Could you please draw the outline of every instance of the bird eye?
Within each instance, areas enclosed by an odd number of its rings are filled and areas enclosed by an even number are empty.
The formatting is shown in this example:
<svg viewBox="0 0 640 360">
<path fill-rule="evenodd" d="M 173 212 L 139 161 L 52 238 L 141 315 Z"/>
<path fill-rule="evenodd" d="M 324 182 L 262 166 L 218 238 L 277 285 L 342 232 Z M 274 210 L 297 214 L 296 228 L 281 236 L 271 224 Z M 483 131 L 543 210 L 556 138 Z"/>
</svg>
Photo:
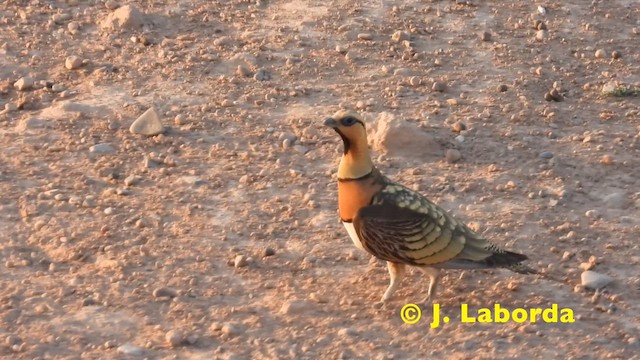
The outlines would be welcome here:
<svg viewBox="0 0 640 360">
<path fill-rule="evenodd" d="M 358 120 L 353 117 L 345 117 L 345 118 L 341 120 L 342 125 L 346 126 L 350 126 L 354 125 L 357 121 Z"/>
</svg>

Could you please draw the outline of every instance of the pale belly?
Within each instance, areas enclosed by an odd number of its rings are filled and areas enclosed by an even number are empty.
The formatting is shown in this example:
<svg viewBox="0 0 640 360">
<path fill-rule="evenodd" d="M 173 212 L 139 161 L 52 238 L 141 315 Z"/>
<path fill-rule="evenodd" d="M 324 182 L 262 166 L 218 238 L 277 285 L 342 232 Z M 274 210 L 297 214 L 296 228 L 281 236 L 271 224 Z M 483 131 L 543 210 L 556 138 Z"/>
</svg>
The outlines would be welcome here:
<svg viewBox="0 0 640 360">
<path fill-rule="evenodd" d="M 343 224 L 345 227 L 349 235 L 355 246 L 362 250 L 365 250 L 356 232 L 353 223 L 343 222 Z"/>
</svg>

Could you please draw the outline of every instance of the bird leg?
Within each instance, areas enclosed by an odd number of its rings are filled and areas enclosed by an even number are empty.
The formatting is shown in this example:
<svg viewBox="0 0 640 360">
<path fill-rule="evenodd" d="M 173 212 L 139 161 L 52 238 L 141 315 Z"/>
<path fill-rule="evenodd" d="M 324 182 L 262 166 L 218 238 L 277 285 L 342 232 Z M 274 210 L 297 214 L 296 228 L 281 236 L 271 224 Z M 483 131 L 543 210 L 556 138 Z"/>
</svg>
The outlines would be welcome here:
<svg viewBox="0 0 640 360">
<path fill-rule="evenodd" d="M 387 261 L 387 265 L 390 276 L 390 284 L 384 294 L 381 301 L 384 302 L 390 299 L 393 294 L 399 286 L 405 274 L 405 265 L 403 264 Z"/>
<path fill-rule="evenodd" d="M 439 281 L 440 270 L 436 268 L 430 267 L 418 267 L 418 269 L 430 278 L 430 282 L 427 296 L 423 302 L 426 305 L 430 305 L 435 298 L 435 296 L 437 289 L 438 279 Z"/>
</svg>

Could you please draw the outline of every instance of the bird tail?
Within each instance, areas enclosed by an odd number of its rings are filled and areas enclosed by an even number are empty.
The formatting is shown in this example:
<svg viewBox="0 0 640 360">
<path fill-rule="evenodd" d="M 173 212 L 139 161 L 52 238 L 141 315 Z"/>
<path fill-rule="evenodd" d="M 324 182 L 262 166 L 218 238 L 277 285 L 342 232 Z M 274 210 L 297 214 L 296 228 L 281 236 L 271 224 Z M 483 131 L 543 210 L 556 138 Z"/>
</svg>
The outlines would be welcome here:
<svg viewBox="0 0 640 360">
<path fill-rule="evenodd" d="M 525 255 L 509 251 L 499 249 L 495 249 L 492 255 L 489 256 L 482 260 L 489 267 L 501 267 L 508 268 L 516 272 L 525 273 L 531 273 L 525 271 L 526 266 L 520 263 L 528 259 L 529 258 Z"/>
</svg>

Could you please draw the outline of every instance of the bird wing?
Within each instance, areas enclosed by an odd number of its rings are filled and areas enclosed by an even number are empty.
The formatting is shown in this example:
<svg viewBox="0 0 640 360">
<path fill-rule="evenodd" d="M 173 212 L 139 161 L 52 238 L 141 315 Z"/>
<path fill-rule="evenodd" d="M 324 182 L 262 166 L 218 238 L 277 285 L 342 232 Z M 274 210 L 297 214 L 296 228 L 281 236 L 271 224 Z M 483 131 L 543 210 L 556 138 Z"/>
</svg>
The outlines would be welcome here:
<svg viewBox="0 0 640 360">
<path fill-rule="evenodd" d="M 523 255 L 506 251 L 479 237 L 471 230 L 439 207 L 420 195 L 406 188 L 396 184 L 390 184 L 381 190 L 374 198 L 371 205 L 360 208 L 353 220 L 354 227 L 365 249 L 378 258 L 389 261 L 419 266 L 430 266 L 452 268 L 510 267 L 528 258 Z"/>
</svg>

